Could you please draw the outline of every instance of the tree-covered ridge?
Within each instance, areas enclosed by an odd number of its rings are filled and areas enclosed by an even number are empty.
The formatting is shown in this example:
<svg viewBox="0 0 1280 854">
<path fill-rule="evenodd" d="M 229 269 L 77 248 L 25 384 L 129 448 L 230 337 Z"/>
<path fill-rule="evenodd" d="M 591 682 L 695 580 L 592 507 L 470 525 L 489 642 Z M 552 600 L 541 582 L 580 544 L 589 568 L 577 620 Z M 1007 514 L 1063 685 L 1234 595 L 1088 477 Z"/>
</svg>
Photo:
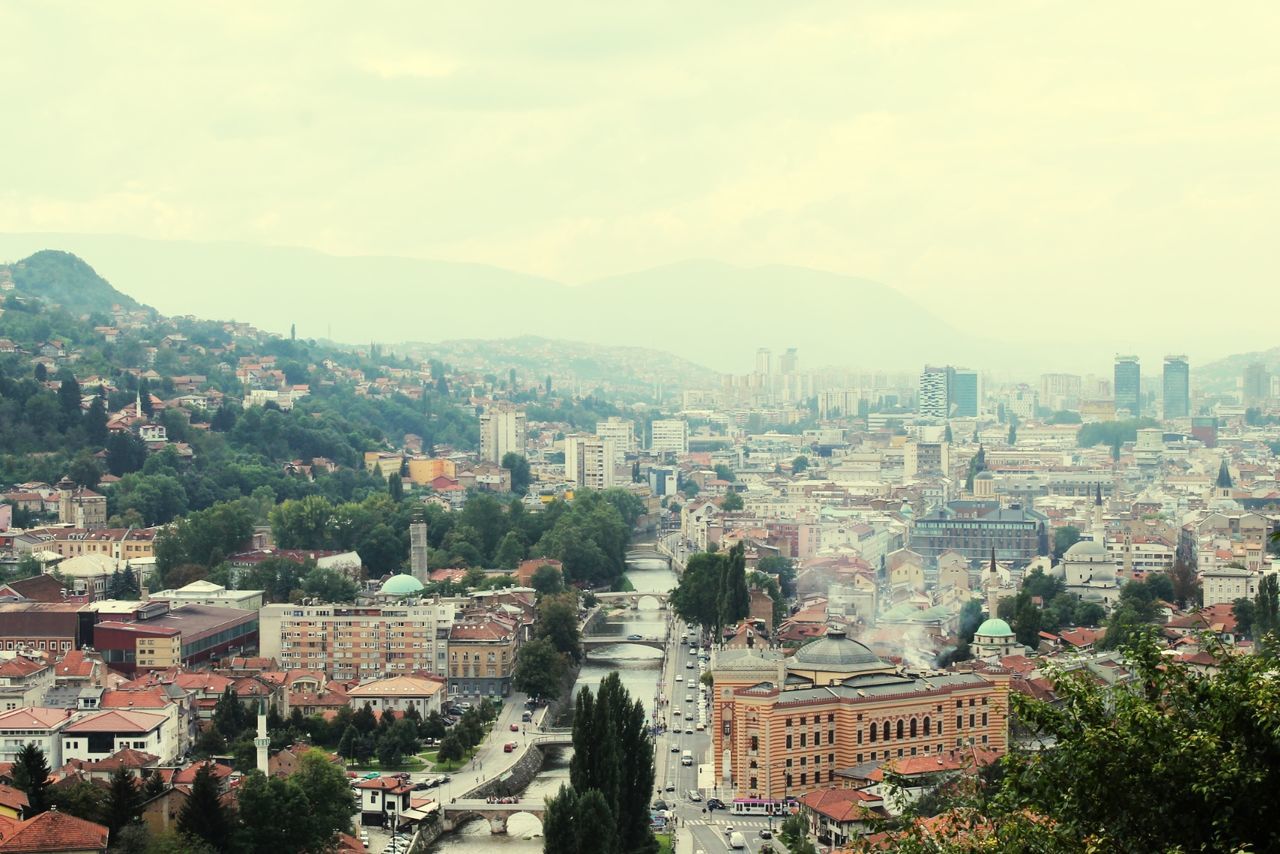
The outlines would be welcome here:
<svg viewBox="0 0 1280 854">
<path fill-rule="evenodd" d="M 267 487 L 277 500 L 319 493 L 336 500 L 358 499 L 386 485 L 365 476 L 361 460 L 365 451 L 400 447 L 408 433 L 422 438 L 424 449 L 439 444 L 468 450 L 478 445 L 478 425 L 471 409 L 442 389 L 423 366 L 370 349 L 366 352 L 270 335 L 240 324 L 132 313 L 121 316 L 108 313 L 116 297 L 102 310 L 74 309 L 20 296 L 16 291 L 6 298 L 0 320 L 0 337 L 6 345 L 0 353 L 0 482 L 55 481 L 70 471 L 80 484 L 93 487 L 106 471 L 128 481 L 112 491 L 111 513 L 132 524 L 153 524 Z M 167 429 L 169 443 L 189 447 L 190 454 L 149 453 L 138 436 L 128 432 L 107 432 L 108 419 L 139 401 L 150 421 Z M 245 407 L 241 399 L 257 385 L 307 388 L 286 412 L 273 404 Z M 317 456 L 333 461 L 339 470 L 317 469 L 315 483 L 286 473 L 285 465 L 295 459 L 307 464 Z M 84 264 L 76 258 L 48 260 L 59 253 L 42 253 L 25 262 L 26 275 L 55 261 L 65 280 Z M 259 383 L 245 374 L 246 363 L 267 377 Z"/>
<path fill-rule="evenodd" d="M 16 291 L 60 305 L 73 312 L 109 312 L 115 305 L 127 309 L 136 309 L 141 306 L 132 298 L 114 288 L 87 263 L 72 253 L 56 250 L 42 250 L 12 265 L 0 266 L 0 273 L 7 270 L 12 279 Z"/>
</svg>

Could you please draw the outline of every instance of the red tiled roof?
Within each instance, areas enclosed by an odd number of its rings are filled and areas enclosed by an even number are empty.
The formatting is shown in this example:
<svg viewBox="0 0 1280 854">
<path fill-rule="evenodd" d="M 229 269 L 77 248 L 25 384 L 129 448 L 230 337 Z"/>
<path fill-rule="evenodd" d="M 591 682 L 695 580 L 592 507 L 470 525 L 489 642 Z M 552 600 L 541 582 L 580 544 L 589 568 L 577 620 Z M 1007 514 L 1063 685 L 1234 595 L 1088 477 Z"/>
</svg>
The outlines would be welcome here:
<svg viewBox="0 0 1280 854">
<path fill-rule="evenodd" d="M 857 789 L 833 788 L 809 792 L 801 796 L 800 802 L 805 806 L 836 822 L 847 822 L 867 818 L 877 817 L 877 813 L 868 806 L 868 802 L 879 801 L 878 797 Z"/>
<path fill-rule="evenodd" d="M 97 714 L 93 714 L 71 724 L 66 729 L 66 733 L 113 732 L 133 732 L 137 733 L 150 732 L 163 724 L 166 716 L 159 714 L 113 710 L 109 710 Z"/>
<path fill-rule="evenodd" d="M 5 785 L 0 784 L 0 806 L 6 807 L 20 812 L 28 807 L 29 803 L 26 793 L 19 789 Z"/>
<path fill-rule="evenodd" d="M 21 823 L 0 844 L 0 852 L 33 852 L 106 851 L 108 836 L 108 828 L 52 809 Z"/>
<path fill-rule="evenodd" d="M 64 709 L 43 707 L 24 707 L 0 713 L 0 729 L 48 729 L 66 720 L 69 716 L 69 711 Z"/>
<path fill-rule="evenodd" d="M 19 655 L 10 660 L 0 663 L 0 677 L 21 679 L 32 674 L 48 668 L 48 664 Z"/>
</svg>

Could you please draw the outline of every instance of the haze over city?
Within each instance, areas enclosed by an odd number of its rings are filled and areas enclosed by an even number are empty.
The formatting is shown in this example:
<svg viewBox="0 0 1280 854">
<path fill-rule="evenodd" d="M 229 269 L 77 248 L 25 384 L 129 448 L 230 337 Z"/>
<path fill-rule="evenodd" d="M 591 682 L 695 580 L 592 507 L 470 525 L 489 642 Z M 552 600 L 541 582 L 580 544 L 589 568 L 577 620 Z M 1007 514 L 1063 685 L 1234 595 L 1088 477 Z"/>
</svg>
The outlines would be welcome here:
<svg viewBox="0 0 1280 854">
<path fill-rule="evenodd" d="M 1194 363 L 1271 345 L 1267 312 L 1239 312 L 1210 323 L 1199 300 L 1223 292 L 1260 298 L 1276 272 L 1277 124 L 1267 109 L 1278 73 L 1272 55 L 1280 26 L 1267 3 L 1163 5 L 1156 21 L 1146 5 L 1039 2 L 950 7 L 922 4 L 737 4 L 732 11 L 667 3 L 632 6 L 497 4 L 480 24 L 470 10 L 376 4 L 358 15 L 333 3 L 220 8 L 6 4 L 0 15 L 8 40 L 0 89 L 16 121 L 7 123 L 0 231 L 215 242 L 195 257 L 223 256 L 244 280 L 181 289 L 184 263 L 131 245 L 88 258 L 109 279 L 158 307 L 248 319 L 279 331 L 301 319 L 307 335 L 323 335 L 338 310 L 336 274 L 315 290 L 286 279 L 300 268 L 253 253 L 256 246 L 300 247 L 338 256 L 392 256 L 486 265 L 573 285 L 700 258 L 748 268 L 781 263 L 879 282 L 963 333 L 991 340 L 1046 369 L 1104 370 L 1115 352 L 1188 353 Z M 419 271 L 361 284 L 380 300 L 421 298 L 450 284 Z M 805 290 L 787 289 L 799 307 L 772 316 L 786 334 L 745 340 L 734 353 L 745 361 L 754 347 L 798 344 Z M 9 261 L 41 248 L 79 249 L 77 237 L 0 242 Z M 374 333 L 356 311 L 333 334 L 341 340 L 367 340 Z M 561 304 L 563 338 L 583 325 L 568 297 Z M 414 338 L 411 322 L 387 318 L 385 340 Z M 983 366 L 998 371 L 998 353 L 981 352 Z M 913 362 L 887 351 L 886 362 L 908 368 Z"/>
</svg>

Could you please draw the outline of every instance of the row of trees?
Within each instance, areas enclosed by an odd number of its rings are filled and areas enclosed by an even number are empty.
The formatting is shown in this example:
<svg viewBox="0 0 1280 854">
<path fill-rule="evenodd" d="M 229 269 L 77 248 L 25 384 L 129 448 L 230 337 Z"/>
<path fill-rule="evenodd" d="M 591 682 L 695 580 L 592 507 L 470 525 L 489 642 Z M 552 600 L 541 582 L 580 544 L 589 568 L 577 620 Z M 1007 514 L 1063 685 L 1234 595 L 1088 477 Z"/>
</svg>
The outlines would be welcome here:
<svg viewBox="0 0 1280 854">
<path fill-rule="evenodd" d="M 582 661 L 582 654 L 578 614 L 578 597 L 575 590 L 558 593 L 540 595 L 534 639 L 522 645 L 517 654 L 513 676 L 513 684 L 517 689 L 530 695 L 547 699 L 558 699 L 564 687 L 569 670 Z"/>
<path fill-rule="evenodd" d="M 653 854 L 659 847 L 650 827 L 649 798 L 654 786 L 654 746 L 647 727 L 643 704 L 632 700 L 615 672 L 602 681 L 596 694 L 586 687 L 577 696 L 574 711 L 573 736 L 574 753 L 570 767 L 570 787 L 562 786 L 555 796 L 547 799 L 544 823 L 544 851 L 548 854 Z"/>
</svg>

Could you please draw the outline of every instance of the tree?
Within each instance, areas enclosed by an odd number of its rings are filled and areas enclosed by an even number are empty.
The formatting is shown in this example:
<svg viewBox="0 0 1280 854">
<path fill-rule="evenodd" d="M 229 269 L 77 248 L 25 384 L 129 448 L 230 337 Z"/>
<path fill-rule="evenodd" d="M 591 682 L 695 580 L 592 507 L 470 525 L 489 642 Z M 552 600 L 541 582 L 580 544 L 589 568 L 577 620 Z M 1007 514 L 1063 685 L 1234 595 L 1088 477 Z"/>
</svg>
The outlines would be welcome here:
<svg viewBox="0 0 1280 854">
<path fill-rule="evenodd" d="M 44 751 L 33 742 L 28 742 L 19 749 L 15 757 L 11 774 L 16 787 L 26 793 L 29 804 L 27 812 L 28 817 L 36 815 L 47 810 L 50 805 L 49 779 L 51 771 Z"/>
<path fill-rule="evenodd" d="M 720 586 L 717 598 L 719 609 L 716 625 L 718 639 L 721 627 L 735 624 L 749 614 L 750 604 L 750 595 L 745 572 L 745 544 L 740 542 L 730 550 L 726 561 L 722 564 Z"/>
<path fill-rule="evenodd" d="M 339 741 L 337 748 L 338 755 L 348 760 L 352 759 L 354 754 L 354 746 L 355 740 L 359 737 L 354 725 L 348 724 Z"/>
<path fill-rule="evenodd" d="M 1244 597 L 1233 600 L 1232 611 L 1237 623 L 1237 630 L 1243 635 L 1250 638 L 1254 638 L 1254 628 L 1256 617 L 1256 604 L 1254 600 Z"/>
<path fill-rule="evenodd" d="M 443 737 L 437 753 L 437 759 L 442 762 L 455 762 L 461 760 L 466 752 L 466 747 L 462 742 L 461 738 L 456 731 L 451 731 Z"/>
<path fill-rule="evenodd" d="M 237 848 L 249 854 L 281 854 L 311 850 L 306 844 L 311 840 L 309 807 L 298 785 L 291 779 L 268 777 L 255 769 L 244 777 L 237 792 L 240 824 Z"/>
<path fill-rule="evenodd" d="M 1004 776 L 979 806 L 999 835 L 1017 830 L 1003 826 L 1010 820 L 1032 835 L 1017 847 L 988 845 L 984 850 L 1203 851 L 1269 850 L 1275 846 L 1280 807 L 1273 794 L 1280 781 L 1280 763 L 1274 739 L 1258 734 L 1273 732 L 1280 693 L 1266 656 L 1233 655 L 1209 637 L 1208 650 L 1219 662 L 1215 674 L 1203 674 L 1166 655 L 1150 629 L 1137 631 L 1123 649 L 1133 683 L 1118 689 L 1099 684 L 1082 671 L 1056 671 L 1050 675 L 1055 702 L 1038 701 L 1017 692 L 1010 696 L 1014 713 L 1031 734 L 1052 747 L 1043 750 L 1015 751 L 1004 761 Z M 1213 761 L 1204 761 L 1205 744 L 1214 744 Z"/>
<path fill-rule="evenodd" d="M 1017 438 L 1017 422 L 1016 417 L 1011 416 L 1007 440 L 1009 445 L 1015 445 Z"/>
<path fill-rule="evenodd" d="M 599 829 L 615 827 L 615 812 L 601 791 L 593 788 L 584 793 L 577 801 L 575 813 L 575 830 L 576 850 L 581 854 L 612 854 L 619 851 L 620 834 L 601 833 Z"/>
<path fill-rule="evenodd" d="M 398 473 L 393 472 L 387 476 L 387 482 L 388 494 L 393 502 L 398 503 L 403 500 L 404 492 L 403 481 Z"/>
<path fill-rule="evenodd" d="M 736 476 L 732 470 L 725 464 L 719 463 L 714 466 L 714 469 L 717 479 L 732 483 L 736 481 Z"/>
<path fill-rule="evenodd" d="M 1054 539 L 1053 552 L 1056 559 L 1060 560 L 1065 552 L 1080 540 L 1080 532 L 1075 526 L 1065 525 L 1054 529 Z"/>
<path fill-rule="evenodd" d="M 297 784 L 307 804 L 307 819 L 312 830 L 312 838 L 317 844 L 311 850 L 320 850 L 321 846 L 329 844 L 337 833 L 350 831 L 351 827 L 351 795 L 349 785 L 343 769 L 330 761 L 323 751 L 312 749 L 302 754 L 298 769 L 290 779 Z"/>
<path fill-rule="evenodd" d="M 721 505 L 722 510 L 729 512 L 738 511 L 743 509 L 744 503 L 742 497 L 736 492 L 727 492 L 722 500 Z"/>
<path fill-rule="evenodd" d="M 513 530 L 506 533 L 500 543 L 494 558 L 494 562 L 498 567 L 508 569 L 515 569 L 524 557 L 526 551 L 526 547 L 521 534 Z"/>
<path fill-rule="evenodd" d="M 565 669 L 565 656 L 559 652 L 551 642 L 543 637 L 527 642 L 521 646 L 517 652 L 513 677 L 513 685 L 516 689 L 532 696 L 550 699 L 557 699 L 561 692 Z"/>
<path fill-rule="evenodd" d="M 308 572 L 302 580 L 302 588 L 306 595 L 331 603 L 354 602 L 357 592 L 357 586 L 346 573 L 331 568 L 315 567 Z"/>
<path fill-rule="evenodd" d="M 525 495 L 532 479 L 529 463 L 525 457 L 514 452 L 507 452 L 501 460 L 501 467 L 508 470 L 511 476 L 511 491 L 518 495 Z"/>
<path fill-rule="evenodd" d="M 564 590 L 563 578 L 559 569 L 550 565 L 543 565 L 536 568 L 531 577 L 531 586 L 542 596 L 558 594 Z"/>
<path fill-rule="evenodd" d="M 577 794 L 573 789 L 561 784 L 557 794 L 545 799 L 545 810 L 543 824 L 544 844 L 543 848 L 544 854 L 572 854 L 577 851 L 578 845 L 576 828 L 577 806 Z"/>
<path fill-rule="evenodd" d="M 110 831 L 111 838 L 115 838 L 124 827 L 138 819 L 142 809 L 142 794 L 133 775 L 121 766 L 111 776 L 103 810 L 103 818 Z"/>
<path fill-rule="evenodd" d="M 201 839 L 216 850 L 226 850 L 229 846 L 233 831 L 233 818 L 231 812 L 221 801 L 219 785 L 211 764 L 206 762 L 201 764 L 195 775 L 189 795 L 179 815 L 177 827 L 182 834 Z"/>
<path fill-rule="evenodd" d="M 568 591 L 563 593 L 542 597 L 538 604 L 538 617 L 535 627 L 535 635 L 550 642 L 556 651 L 567 656 L 573 661 L 580 661 L 582 656 L 576 592 Z"/>
<path fill-rule="evenodd" d="M 596 694 L 586 687 L 576 697 L 573 733 L 574 753 L 570 768 L 571 786 L 579 795 L 578 815 L 583 816 L 581 800 L 594 790 L 601 796 L 611 812 L 613 822 L 597 841 L 597 851 L 657 852 L 657 843 L 649 826 L 648 800 L 654 784 L 654 750 L 648 732 L 643 705 L 638 701 L 632 702 L 617 673 L 612 673 L 602 681 Z M 595 817 L 601 813 L 597 804 L 589 810 Z"/>
<path fill-rule="evenodd" d="M 1274 573 L 1263 577 L 1259 585 L 1255 600 L 1254 630 L 1258 637 L 1275 632 L 1280 628 L 1280 581 Z"/>
<path fill-rule="evenodd" d="M 1196 563 L 1179 556 L 1174 562 L 1169 571 L 1169 578 L 1172 585 L 1174 601 L 1181 608 L 1186 608 L 1199 602 L 1202 596 Z"/>
<path fill-rule="evenodd" d="M 80 386 L 73 376 L 62 380 L 58 389 L 59 423 L 60 428 L 64 432 L 78 425 L 82 416 Z"/>
<path fill-rule="evenodd" d="M 800 474 L 807 470 L 809 466 L 809 461 L 807 457 L 803 455 L 799 455 L 792 460 L 792 470 L 793 474 Z"/>
</svg>

